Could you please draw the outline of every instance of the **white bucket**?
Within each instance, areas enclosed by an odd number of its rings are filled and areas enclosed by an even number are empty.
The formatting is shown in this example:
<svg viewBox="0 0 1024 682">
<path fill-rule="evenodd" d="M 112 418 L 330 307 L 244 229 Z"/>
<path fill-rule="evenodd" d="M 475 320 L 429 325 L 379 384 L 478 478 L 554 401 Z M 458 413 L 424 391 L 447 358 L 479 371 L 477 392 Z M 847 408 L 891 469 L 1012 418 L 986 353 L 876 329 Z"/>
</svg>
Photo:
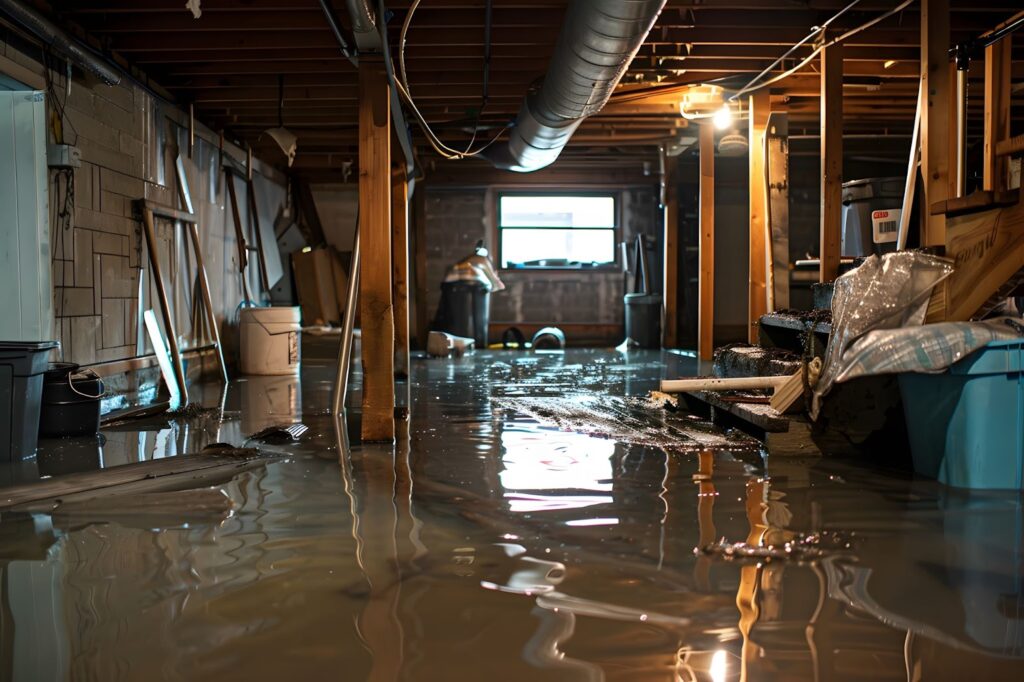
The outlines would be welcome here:
<svg viewBox="0 0 1024 682">
<path fill-rule="evenodd" d="M 299 307 L 253 307 L 240 310 L 240 328 L 241 370 L 243 374 L 260 375 L 285 375 L 298 373 L 301 365 L 300 330 L 301 313 Z"/>
</svg>

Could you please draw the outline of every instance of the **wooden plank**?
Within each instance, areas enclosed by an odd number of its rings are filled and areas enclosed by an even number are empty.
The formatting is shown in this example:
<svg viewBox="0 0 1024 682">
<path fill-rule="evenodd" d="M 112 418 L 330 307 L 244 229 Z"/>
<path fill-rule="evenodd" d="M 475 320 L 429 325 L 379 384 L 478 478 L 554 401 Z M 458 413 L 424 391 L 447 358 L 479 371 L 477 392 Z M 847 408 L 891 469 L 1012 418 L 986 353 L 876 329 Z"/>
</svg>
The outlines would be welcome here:
<svg viewBox="0 0 1024 682">
<path fill-rule="evenodd" d="M 665 348 L 676 348 L 679 344 L 679 299 L 678 295 L 679 255 L 678 168 L 678 156 L 667 156 L 663 146 L 661 152 L 663 168 L 663 237 L 664 241 L 663 266 L 663 300 L 664 312 L 662 329 L 663 335 L 662 343 Z"/>
<path fill-rule="evenodd" d="M 1016 281 L 1024 266 L 1024 201 L 1010 206 L 948 218 L 946 256 L 954 260 L 955 270 L 943 287 L 937 287 L 931 299 L 927 318 L 928 322 L 969 320 L 988 307 L 988 303 L 995 295 L 1006 295 L 1007 283 Z"/>
<path fill-rule="evenodd" d="M 138 199 L 133 201 L 135 214 L 140 217 L 148 210 L 155 216 L 171 220 L 175 220 L 187 223 L 196 223 L 198 219 L 194 213 L 189 211 L 184 211 L 164 206 L 150 200 L 142 199 Z"/>
<path fill-rule="evenodd" d="M 387 76 L 382 60 L 367 56 L 361 58 L 359 69 L 360 102 L 359 121 L 359 227 L 361 239 L 360 286 L 360 300 L 362 339 L 363 390 L 361 431 L 363 441 L 393 441 L 395 436 L 394 410 L 395 406 L 394 361 L 395 330 L 392 307 L 391 256 L 391 222 L 390 101 Z"/>
<path fill-rule="evenodd" d="M 1011 39 L 1005 39 L 987 47 L 985 51 L 984 134 L 983 161 L 983 190 L 998 192 L 1007 189 L 1007 160 L 1005 156 L 999 156 L 996 152 L 998 143 L 1009 137 L 1010 131 L 1010 123 Z"/>
<path fill-rule="evenodd" d="M 765 228 L 765 213 L 766 209 L 764 167 L 764 141 L 770 107 L 770 97 L 768 89 L 762 89 L 749 96 L 749 234 L 748 341 L 756 344 L 758 336 L 757 325 L 761 316 L 767 312 L 767 289 L 766 280 L 767 260 Z"/>
<path fill-rule="evenodd" d="M 405 167 L 399 166 L 393 169 L 391 178 L 392 206 L 392 256 L 393 280 L 392 287 L 395 333 L 395 377 L 408 378 L 410 365 L 409 263 L 409 219 L 408 184 Z"/>
<path fill-rule="evenodd" d="M 768 155 L 767 160 L 771 238 L 772 259 L 774 271 L 771 279 L 774 289 L 772 299 L 774 303 L 773 310 L 788 309 L 790 306 L 789 203 L 789 159 L 788 114 L 784 112 L 772 112 L 769 117 L 767 132 L 768 140 Z"/>
<path fill-rule="evenodd" d="M 832 282 L 838 275 L 841 253 L 842 212 L 843 118 L 842 84 L 843 78 L 843 58 L 841 45 L 834 45 L 823 50 L 821 54 L 821 110 L 820 119 L 821 151 L 821 176 L 820 250 L 819 283 Z"/>
<path fill-rule="evenodd" d="M 950 46 L 950 21 L 949 0 L 921 0 L 921 76 L 928 103 L 922 114 L 921 126 L 922 184 L 925 207 L 954 196 L 950 191 L 950 175 L 951 135 L 955 135 L 950 106 L 952 93 L 948 50 Z M 923 215 L 922 243 L 925 247 L 946 244 L 946 219 L 944 215 Z"/>
<path fill-rule="evenodd" d="M 714 345 L 715 227 L 715 189 L 714 172 L 715 132 L 713 126 L 705 124 L 700 127 L 699 138 L 699 162 L 700 168 L 699 201 L 699 274 L 698 293 L 699 299 L 698 322 L 698 351 L 700 359 L 709 360 L 713 359 Z"/>
<path fill-rule="evenodd" d="M 143 228 L 150 262 L 151 278 L 156 288 L 167 341 L 170 352 L 174 372 L 183 405 L 188 405 L 188 396 L 186 378 L 177 336 L 170 307 L 168 295 L 159 262 L 155 233 L 153 212 L 146 209 L 143 213 Z"/>
<path fill-rule="evenodd" d="M 1017 135 L 1017 136 L 999 141 L 996 146 L 996 155 L 1001 157 L 1018 155 L 1024 152 L 1024 135 Z"/>
</svg>

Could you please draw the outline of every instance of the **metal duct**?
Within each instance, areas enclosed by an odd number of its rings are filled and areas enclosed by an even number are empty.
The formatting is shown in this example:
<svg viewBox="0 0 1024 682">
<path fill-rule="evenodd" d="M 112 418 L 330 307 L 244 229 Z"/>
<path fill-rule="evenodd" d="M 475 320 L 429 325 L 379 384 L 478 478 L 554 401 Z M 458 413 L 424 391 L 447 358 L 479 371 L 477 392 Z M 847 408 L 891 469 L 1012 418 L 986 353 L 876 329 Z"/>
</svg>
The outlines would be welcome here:
<svg viewBox="0 0 1024 682">
<path fill-rule="evenodd" d="M 602 108 L 627 70 L 632 59 L 646 38 L 666 0 L 571 0 L 549 69 L 539 89 L 530 92 L 523 103 L 507 144 L 497 145 L 486 155 L 497 167 L 520 172 L 532 172 L 553 163 L 582 121 Z"/>
<path fill-rule="evenodd" d="M 109 85 L 117 85 L 121 79 L 121 75 L 102 60 L 91 53 L 66 33 L 37 11 L 16 0 L 0 0 L 0 9 L 16 22 L 72 61 L 80 67 L 93 74 Z"/>
</svg>

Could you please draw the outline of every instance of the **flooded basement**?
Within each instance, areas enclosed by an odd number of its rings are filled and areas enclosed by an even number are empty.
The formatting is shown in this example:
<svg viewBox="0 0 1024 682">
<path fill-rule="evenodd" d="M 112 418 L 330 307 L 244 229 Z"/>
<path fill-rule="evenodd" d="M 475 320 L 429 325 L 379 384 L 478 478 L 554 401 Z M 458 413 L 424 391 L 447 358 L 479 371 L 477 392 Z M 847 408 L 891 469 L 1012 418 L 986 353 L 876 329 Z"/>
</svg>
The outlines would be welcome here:
<svg viewBox="0 0 1024 682">
<path fill-rule="evenodd" d="M 2 472 L 4 486 L 91 476 L 90 471 L 195 453 L 216 442 L 250 449 L 243 464 L 213 462 L 197 482 L 152 488 L 151 477 L 118 495 L 43 500 L 0 512 L 0 680 L 666 680 L 1024 680 L 1024 510 L 1020 494 L 961 492 L 905 474 L 834 458 L 765 458 L 756 441 L 650 405 L 642 399 L 661 377 L 696 373 L 695 360 L 675 353 L 570 350 L 563 353 L 482 352 L 454 360 L 414 359 L 410 384 L 400 384 L 400 398 L 413 408 L 396 446 L 358 445 L 358 413 L 338 425 L 329 414 L 334 349 L 323 339 L 306 339 L 303 376 L 239 378 L 222 397 L 219 385 L 194 390 L 207 406 L 225 406 L 187 420 L 155 418 L 106 430 L 101 440 L 43 441 L 38 460 Z M 292 444 L 289 437 L 249 439 L 264 428 L 298 422 L 310 427 Z"/>
</svg>

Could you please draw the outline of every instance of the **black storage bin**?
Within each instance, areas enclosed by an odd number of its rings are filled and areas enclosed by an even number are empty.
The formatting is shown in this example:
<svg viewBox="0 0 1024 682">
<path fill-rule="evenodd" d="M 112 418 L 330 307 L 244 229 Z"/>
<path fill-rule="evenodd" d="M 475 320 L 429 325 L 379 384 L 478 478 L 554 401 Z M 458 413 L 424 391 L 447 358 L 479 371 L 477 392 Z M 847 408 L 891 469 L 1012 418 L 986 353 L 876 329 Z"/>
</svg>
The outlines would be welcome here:
<svg viewBox="0 0 1024 682">
<path fill-rule="evenodd" d="M 661 327 L 662 299 L 660 295 L 641 293 L 632 293 L 624 295 L 625 315 L 625 329 L 627 339 L 640 348 L 661 348 Z"/>
<path fill-rule="evenodd" d="M 24 342 L 0 341 L 0 462 L 16 461 L 33 456 L 37 446 L 43 377 L 48 365 L 48 354 L 60 346 L 56 341 L 38 342 Z"/>
<path fill-rule="evenodd" d="M 472 281 L 442 282 L 440 305 L 434 327 L 436 331 L 442 331 L 458 336 L 474 339 L 478 348 L 485 349 L 488 343 L 489 311 L 490 291 L 486 285 Z"/>
<path fill-rule="evenodd" d="M 76 363 L 51 363 L 44 375 L 41 412 L 39 420 L 39 435 L 45 437 L 61 437 L 93 435 L 99 431 L 101 407 L 101 399 L 104 389 L 102 381 L 91 371 L 81 371 Z"/>
</svg>

